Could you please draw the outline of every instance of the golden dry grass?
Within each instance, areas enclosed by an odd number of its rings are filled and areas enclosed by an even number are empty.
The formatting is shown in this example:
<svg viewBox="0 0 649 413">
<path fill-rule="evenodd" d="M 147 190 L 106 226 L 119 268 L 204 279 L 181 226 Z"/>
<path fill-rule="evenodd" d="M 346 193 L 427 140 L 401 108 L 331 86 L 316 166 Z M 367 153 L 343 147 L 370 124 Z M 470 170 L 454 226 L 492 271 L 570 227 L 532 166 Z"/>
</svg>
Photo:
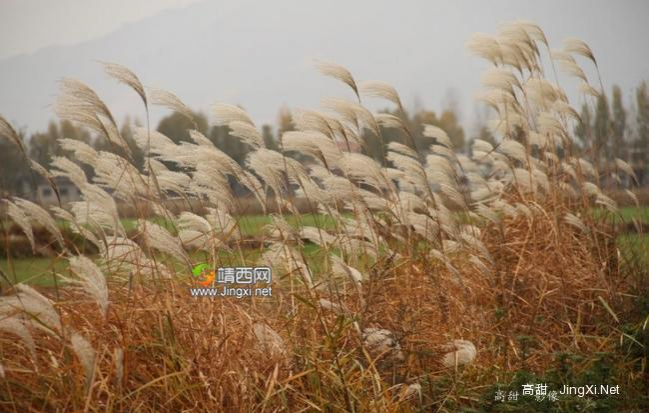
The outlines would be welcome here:
<svg viewBox="0 0 649 413">
<path fill-rule="evenodd" d="M 615 214 L 618 206 L 600 186 L 600 161 L 589 162 L 573 152 L 568 130 L 575 115 L 561 89 L 544 78 L 539 48 L 548 45 L 539 27 L 524 21 L 502 27 L 494 39 L 476 36 L 469 46 L 494 64 L 483 80 L 497 117 L 492 124 L 499 143 L 474 142 L 471 158 L 454 152 L 444 130 L 428 125 L 424 132 L 435 141 L 423 154 L 402 119 L 403 107 L 395 89 L 380 82 L 359 83 L 340 65 L 322 64 L 320 70 L 351 87 L 359 101 L 329 100 L 330 112 L 310 111 L 299 118 L 300 131 L 284 135 L 289 149 L 313 160 L 307 165 L 281 151 L 268 150 L 249 116 L 237 106 L 216 104 L 218 121 L 251 148 L 245 165 L 239 165 L 195 130 L 190 132 L 193 141 L 176 144 L 163 135 L 141 127 L 134 138 L 146 155 L 146 171 L 135 169 L 128 153 L 99 152 L 79 142 L 63 140 L 71 158 L 96 170 L 90 180 L 73 162 L 57 159 L 53 173 L 70 178 L 81 191 L 84 199 L 67 209 L 42 207 L 16 198 L 6 201 L 10 219 L 29 237 L 36 222 L 59 244 L 60 256 L 70 262 L 82 288 L 58 287 L 37 292 L 19 283 L 0 298 L 0 409 L 8 411 L 127 411 L 131 412 L 224 411 L 241 412 L 310 411 L 355 412 L 444 411 L 480 407 L 479 394 L 521 370 L 543 374 L 558 351 L 584 355 L 619 351 L 618 343 L 631 338 L 622 323 L 632 322 L 632 304 L 641 293 L 642 275 L 628 266 L 616 243 L 618 228 L 592 210 L 597 206 Z M 269 193 L 277 213 L 260 233 L 253 264 L 270 265 L 274 271 L 272 298 L 193 298 L 191 271 L 198 250 L 214 268 L 239 260 L 247 262 L 239 206 L 228 181 L 232 179 L 247 187 L 264 210 Z M 66 80 L 58 107 L 61 116 L 89 127 L 117 148 L 126 146 L 108 108 L 90 88 L 78 82 Z M 363 143 L 364 133 L 381 133 L 380 127 L 399 129 L 405 138 L 384 148 L 385 166 L 365 155 L 341 149 L 340 141 Z M 63 238 L 52 214 L 100 251 L 94 260 L 78 258 L 80 252 Z M 646 359 L 620 356 L 619 384 L 635 390 L 634 380 L 646 372 Z M 108 75 L 134 89 L 148 109 L 146 89 L 128 69 L 109 65 Z M 372 115 L 360 102 L 367 97 L 381 97 L 396 105 L 396 115 Z M 125 230 L 117 203 L 132 205 L 138 220 L 135 236 Z M 304 205 L 330 219 L 327 228 L 299 221 Z M 595 60 L 587 46 L 572 40 L 565 51 Z M 191 116 L 180 100 L 170 93 L 159 102 Z M 184 195 L 174 209 L 167 207 L 170 193 Z M 105 317 L 101 313 L 106 285 L 109 303 Z M 306 259 L 305 249 L 315 244 L 319 252 Z M 204 208 L 201 214 L 191 213 L 196 202 Z M 299 225 L 288 223 L 286 210 Z M 589 367 L 588 357 L 577 370 Z M 171 171 L 162 161 L 178 166 Z"/>
</svg>

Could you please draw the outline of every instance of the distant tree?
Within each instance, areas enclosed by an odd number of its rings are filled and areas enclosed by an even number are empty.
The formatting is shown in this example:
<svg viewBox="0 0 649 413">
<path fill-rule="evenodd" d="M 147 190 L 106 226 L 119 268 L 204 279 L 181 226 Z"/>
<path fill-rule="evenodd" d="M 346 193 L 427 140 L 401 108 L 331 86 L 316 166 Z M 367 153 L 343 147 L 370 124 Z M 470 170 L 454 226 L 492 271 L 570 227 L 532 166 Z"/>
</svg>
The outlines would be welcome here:
<svg viewBox="0 0 649 413">
<path fill-rule="evenodd" d="M 445 110 L 442 114 L 437 125 L 445 131 L 448 135 L 455 150 L 461 150 L 465 149 L 465 137 L 463 129 L 460 125 L 457 117 L 456 112 L 449 110 Z"/>
<path fill-rule="evenodd" d="M 230 135 L 230 129 L 228 126 L 220 125 L 214 125 L 209 132 L 209 138 L 215 146 L 232 158 L 240 164 L 243 164 L 246 155 L 250 149 L 246 144 L 242 143 L 240 139 Z"/>
<path fill-rule="evenodd" d="M 488 142 L 494 146 L 495 148 L 496 144 L 496 140 L 493 134 L 490 129 L 486 125 L 482 125 L 481 127 L 480 125 L 476 135 L 471 140 L 469 144 L 469 150 L 471 150 L 471 147 L 475 139 L 479 139 Z"/>
<path fill-rule="evenodd" d="M 15 142 L 6 139 L 0 135 L 0 198 L 12 195 L 24 195 L 32 185 L 31 173 L 27 162 L 22 152 Z M 23 133 L 19 132 L 19 136 L 25 145 L 25 142 Z"/>
<path fill-rule="evenodd" d="M 581 108 L 580 120 L 575 127 L 574 133 L 579 140 L 578 145 L 582 150 L 586 150 L 590 148 L 592 144 L 592 123 L 593 123 L 591 110 L 588 104 L 584 103 Z"/>
<path fill-rule="evenodd" d="M 619 86 L 615 85 L 613 88 L 612 99 L 612 116 L 611 125 L 613 137 L 612 149 L 612 155 L 616 158 L 621 158 L 626 157 L 626 144 L 625 137 L 627 125 L 626 117 L 627 118 L 626 111 L 624 107 L 621 90 Z"/>
<path fill-rule="evenodd" d="M 439 125 L 439 121 L 435 112 L 423 109 L 419 109 L 412 117 L 412 119 L 405 119 L 413 134 L 418 147 L 423 151 L 428 150 L 429 146 L 435 142 L 434 139 L 423 136 L 424 126 L 426 124 L 438 126 Z"/>
<path fill-rule="evenodd" d="M 262 125 L 262 137 L 267 148 L 272 150 L 276 150 L 278 149 L 278 145 L 277 141 L 273 135 L 272 126 L 267 124 Z"/>
<path fill-rule="evenodd" d="M 91 139 L 91 135 L 88 130 L 76 126 L 70 122 L 66 120 L 57 123 L 51 120 L 46 132 L 37 132 L 31 135 L 29 142 L 29 157 L 48 169 L 54 156 L 59 156 L 63 155 L 60 147 L 59 140 L 63 138 L 83 141 L 90 144 Z"/>
<path fill-rule="evenodd" d="M 178 112 L 173 112 L 160 120 L 156 129 L 175 143 L 178 143 L 182 141 L 192 142 L 189 132 L 191 130 L 197 130 L 205 135 L 209 134 L 208 124 L 206 116 L 199 112 L 194 112 L 191 120 L 184 115 Z M 178 171 L 178 165 L 171 163 L 163 162 L 168 168 L 174 171 Z"/>
<path fill-rule="evenodd" d="M 282 106 L 279 111 L 277 117 L 277 121 L 278 129 L 277 133 L 278 139 L 278 149 L 283 149 L 282 144 L 283 135 L 287 132 L 294 131 L 295 127 L 292 114 L 289 108 L 285 106 Z M 303 163 L 310 161 L 310 156 L 304 154 L 299 152 L 291 151 L 285 151 L 286 155 Z"/>
<path fill-rule="evenodd" d="M 134 136 L 134 131 L 133 126 L 140 126 L 138 120 L 131 121 L 130 117 L 126 116 L 124 120 L 120 129 L 120 134 L 127 144 L 130 151 L 132 164 L 142 171 L 144 167 L 144 151 L 136 143 Z"/>
<path fill-rule="evenodd" d="M 294 126 L 291 112 L 286 106 L 282 106 L 279 111 L 277 116 L 278 134 L 279 138 L 285 132 L 294 130 Z"/>
<path fill-rule="evenodd" d="M 400 118 L 407 127 L 412 137 L 412 142 L 409 136 L 400 129 L 380 127 L 381 137 L 368 136 L 372 134 L 364 135 L 365 145 L 365 150 L 369 156 L 380 162 L 382 161 L 383 152 L 381 146 L 381 139 L 384 145 L 388 145 L 391 142 L 398 142 L 412 147 L 414 141 L 415 149 L 419 151 L 422 157 L 430 150 L 430 145 L 434 144 L 436 139 L 424 136 L 424 131 L 425 125 L 431 125 L 439 127 L 445 131 L 449 137 L 454 148 L 462 151 L 465 147 L 465 137 L 463 128 L 459 125 L 457 115 L 452 110 L 445 110 L 439 118 L 435 112 L 421 108 L 412 114 L 395 111 L 385 110 L 381 112 L 391 114 Z"/>
<path fill-rule="evenodd" d="M 51 121 L 46 132 L 37 132 L 31 135 L 29 145 L 29 157 L 48 169 L 53 157 L 62 155 L 61 154 L 58 140 L 60 137 L 56 123 Z"/>
<path fill-rule="evenodd" d="M 636 91 L 636 111 L 637 109 L 636 122 L 637 126 L 633 160 L 634 164 L 638 166 L 637 171 L 640 182 L 646 185 L 649 181 L 649 151 L 649 91 L 646 82 L 642 82 L 638 87 Z"/>
<path fill-rule="evenodd" d="M 126 115 L 119 129 L 119 133 L 121 137 L 126 143 L 130 151 L 125 151 L 122 147 L 106 140 L 105 137 L 96 137 L 92 145 L 95 150 L 100 151 L 104 151 L 114 153 L 127 159 L 141 171 L 143 170 L 144 165 L 144 151 L 136 144 L 134 136 L 134 126 L 141 127 L 141 123 L 137 120 L 131 120 L 130 116 Z"/>
<path fill-rule="evenodd" d="M 208 134 L 208 122 L 206 116 L 199 112 L 194 112 L 194 122 L 193 122 L 183 115 L 177 112 L 175 112 L 160 120 L 156 130 L 168 137 L 176 143 L 183 141 L 191 141 L 188 130 L 195 129 L 204 134 Z"/>
<path fill-rule="evenodd" d="M 436 126 L 442 129 L 446 132 L 450 139 L 454 149 L 459 150 L 465 149 L 465 136 L 463 128 L 459 124 L 457 115 L 453 110 L 449 109 L 443 111 L 439 118 L 433 111 L 421 110 L 414 114 L 410 122 L 411 128 L 415 133 L 416 142 L 422 142 L 420 150 L 426 151 L 429 145 L 435 142 L 431 139 L 423 136 L 423 125 L 428 124 Z"/>
<path fill-rule="evenodd" d="M 611 119 L 608 102 L 608 99 L 605 94 L 602 94 L 598 97 L 593 127 L 594 141 L 594 156 L 597 164 L 603 161 L 610 160 L 611 156 L 610 149 Z"/>
<path fill-rule="evenodd" d="M 387 128 L 382 125 L 379 125 L 380 137 L 366 130 L 362 137 L 363 145 L 362 152 L 366 155 L 372 158 L 381 164 L 385 164 L 385 160 L 384 156 L 387 149 L 387 145 L 391 142 L 396 142 L 404 144 L 408 146 L 412 145 L 408 137 L 400 129 L 394 128 Z M 379 112 L 390 114 L 400 118 L 407 125 L 409 129 L 413 129 L 408 117 L 396 110 L 390 110 L 386 109 Z M 416 131 L 410 130 L 416 135 L 421 135 L 421 133 Z M 346 143 L 342 141 L 341 147 L 346 148 Z M 422 146 L 422 143 L 417 142 L 418 146 Z"/>
<path fill-rule="evenodd" d="M 59 133 L 62 138 L 66 138 L 70 139 L 79 140 L 86 143 L 89 143 L 91 139 L 91 133 L 87 129 L 79 127 L 67 120 L 64 120 L 59 123 L 58 128 Z"/>
<path fill-rule="evenodd" d="M 468 144 L 468 152 L 472 153 L 473 140 L 479 139 L 488 142 L 494 146 L 496 145 L 496 140 L 488 124 L 488 120 L 493 110 L 486 104 L 482 103 L 474 107 L 475 115 L 475 123 L 473 135 Z"/>
</svg>

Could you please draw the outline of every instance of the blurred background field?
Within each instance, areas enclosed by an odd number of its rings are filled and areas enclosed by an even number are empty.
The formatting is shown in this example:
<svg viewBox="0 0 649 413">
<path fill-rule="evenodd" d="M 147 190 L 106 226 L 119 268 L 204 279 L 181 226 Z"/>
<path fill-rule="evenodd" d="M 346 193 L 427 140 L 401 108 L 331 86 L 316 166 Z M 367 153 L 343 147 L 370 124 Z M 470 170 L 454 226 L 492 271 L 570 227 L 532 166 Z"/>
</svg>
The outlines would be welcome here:
<svg viewBox="0 0 649 413">
<path fill-rule="evenodd" d="M 621 254 L 627 254 L 634 251 L 641 263 L 645 263 L 649 268 L 649 235 L 645 232 L 649 225 L 649 207 L 629 207 L 620 207 L 618 213 L 613 214 L 608 211 L 600 209 L 592 211 L 595 217 L 605 217 L 611 224 L 623 227 L 618 239 Z M 52 286 L 55 282 L 53 273 L 65 273 L 67 268 L 67 262 L 55 256 L 54 252 L 46 250 L 51 256 L 40 256 L 36 257 L 29 253 L 11 258 L 11 268 L 7 256 L 7 250 L 5 246 L 3 255 L 0 259 L 0 268 L 10 279 L 11 283 L 20 282 L 44 286 Z M 239 226 L 242 236 L 250 241 L 249 247 L 245 251 L 249 253 L 254 257 L 258 256 L 259 243 L 254 241 L 261 240 L 266 226 L 272 223 L 272 217 L 268 215 L 242 215 L 238 220 Z M 302 226 L 308 226 L 330 230 L 336 225 L 330 216 L 310 213 L 306 213 L 297 218 L 291 215 L 287 216 L 287 222 L 295 227 Z M 134 232 L 137 228 L 137 218 L 121 218 L 122 224 L 127 231 Z M 174 233 L 175 229 L 172 223 L 160 218 L 154 218 L 153 221 Z M 307 243 L 307 249 L 309 256 L 319 249 L 315 244 Z M 64 232 L 68 226 L 65 222 L 60 221 L 60 227 Z M 41 244 L 47 245 L 51 240 L 40 240 Z M 27 239 L 21 238 L 15 242 L 26 243 Z M 1 280 L 0 283 L 7 283 L 7 280 Z"/>
</svg>

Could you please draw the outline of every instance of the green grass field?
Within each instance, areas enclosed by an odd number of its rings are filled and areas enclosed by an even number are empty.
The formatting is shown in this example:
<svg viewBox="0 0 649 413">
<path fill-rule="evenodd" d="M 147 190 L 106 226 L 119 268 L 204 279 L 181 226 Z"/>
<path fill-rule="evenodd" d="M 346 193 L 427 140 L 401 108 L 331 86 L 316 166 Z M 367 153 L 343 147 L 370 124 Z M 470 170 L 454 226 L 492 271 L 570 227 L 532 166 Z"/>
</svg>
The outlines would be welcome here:
<svg viewBox="0 0 649 413">
<path fill-rule="evenodd" d="M 623 221 L 628 223 L 633 222 L 634 219 L 643 224 L 649 225 L 649 207 L 623 207 L 619 209 L 619 214 L 613 214 L 603 209 L 599 209 L 595 211 L 595 216 L 600 216 L 606 214 L 614 222 L 618 223 Z"/>
<path fill-rule="evenodd" d="M 238 220 L 240 229 L 243 236 L 256 236 L 262 233 L 264 226 L 272 223 L 272 217 L 269 215 L 247 215 L 240 217 L 233 217 Z M 286 217 L 288 223 L 296 228 L 299 222 L 303 226 L 310 226 L 319 227 L 325 229 L 330 229 L 334 227 L 335 223 L 331 217 L 326 215 L 308 213 L 302 215 L 298 218 L 292 215 Z M 133 218 L 122 218 L 121 223 L 128 232 L 137 229 L 137 219 Z M 160 218 L 149 219 L 160 225 L 173 232 L 174 232 L 173 225 L 164 219 Z"/>
<path fill-rule="evenodd" d="M 9 261 L 6 258 L 0 259 L 0 269 L 2 272 L 2 278 L 0 282 L 3 286 L 13 284 L 17 282 L 25 282 L 33 285 L 46 286 L 52 286 L 56 283 L 54 274 L 64 272 L 67 268 L 67 261 L 50 258 L 34 257 L 36 258 L 20 258 Z"/>
<path fill-rule="evenodd" d="M 67 275 L 68 264 L 66 260 L 54 257 L 35 257 L 31 258 L 12 258 L 10 262 L 5 258 L 0 259 L 0 269 L 2 273 L 0 280 L 0 285 L 6 286 L 21 282 L 44 287 L 51 287 L 62 281 L 55 279 L 55 274 Z M 257 262 L 260 256 L 260 249 L 247 249 L 228 251 L 222 250 L 219 255 L 221 265 L 230 267 L 244 265 L 251 265 Z M 306 243 L 302 251 L 310 268 L 318 272 L 323 262 L 324 252 L 319 246 L 311 243 Z M 157 260 L 166 264 L 173 268 L 180 274 L 184 271 L 190 276 L 190 271 L 183 263 L 161 256 L 156 256 Z M 192 262 L 196 264 L 208 260 L 209 256 L 204 252 L 195 252 L 190 254 Z"/>
<path fill-rule="evenodd" d="M 67 261 L 54 258 L 14 258 L 9 262 L 4 256 L 0 261 L 0 269 L 11 285 L 16 282 L 24 282 L 41 286 L 53 286 L 55 282 L 53 273 L 64 273 L 67 268 Z M 626 257 L 632 257 L 642 263 L 649 265 L 649 234 L 624 234 L 618 238 L 621 250 Z M 272 223 L 271 215 L 250 215 L 239 218 L 239 223 L 242 235 L 249 237 L 259 236 L 263 231 L 264 226 Z M 649 226 L 649 207 L 638 208 L 626 207 L 620 209 L 620 214 L 610 216 L 616 222 L 630 222 L 635 219 Z M 248 249 L 242 252 L 244 257 L 237 250 L 232 253 L 223 251 L 221 258 L 224 265 L 238 265 L 243 260 L 250 262 L 255 262 L 259 255 L 258 250 Z M 331 217 L 319 214 L 305 214 L 300 217 L 301 225 L 319 227 L 325 229 L 331 229 L 335 224 Z M 306 244 L 304 251 L 305 256 L 317 267 L 322 260 L 314 259 L 319 256 L 320 249 L 316 245 Z M 137 229 L 137 220 L 132 218 L 124 218 L 122 223 L 127 231 Z M 291 226 L 297 226 L 298 218 L 294 216 L 287 216 L 287 220 Z M 162 218 L 156 222 L 173 232 L 172 226 Z M 197 253 L 192 256 L 196 263 L 206 258 L 205 254 Z M 1 284 L 9 284 L 6 279 L 1 279 Z M 597 210 L 596 214 L 604 214 L 603 210 Z"/>
</svg>

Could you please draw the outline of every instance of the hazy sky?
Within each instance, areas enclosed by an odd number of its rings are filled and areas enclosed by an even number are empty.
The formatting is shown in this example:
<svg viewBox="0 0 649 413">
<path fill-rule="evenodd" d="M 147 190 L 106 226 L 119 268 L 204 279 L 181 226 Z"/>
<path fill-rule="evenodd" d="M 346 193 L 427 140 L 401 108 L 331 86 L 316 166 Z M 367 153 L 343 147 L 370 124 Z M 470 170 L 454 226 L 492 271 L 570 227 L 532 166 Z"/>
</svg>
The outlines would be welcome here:
<svg viewBox="0 0 649 413">
<path fill-rule="evenodd" d="M 468 1 L 323 0 L 319 1 L 289 0 L 260 1 L 242 0 L 111 0 L 0 0 L 0 112 L 19 126 L 32 130 L 44 127 L 53 116 L 51 106 L 57 92 L 57 81 L 64 77 L 76 77 L 95 87 L 120 120 L 127 112 L 142 118 L 141 108 L 132 93 L 107 81 L 96 61 L 109 60 L 132 68 L 147 86 L 168 88 L 192 107 L 207 112 L 211 103 L 219 101 L 243 105 L 258 123 L 273 122 L 280 107 L 315 107 L 322 96 L 349 92 L 331 80 L 320 78 L 310 66 L 315 57 L 346 65 L 358 79 L 380 79 L 395 85 L 407 107 L 416 103 L 439 111 L 453 90 L 466 128 L 471 129 L 475 118 L 474 96 L 479 90 L 479 78 L 485 64 L 469 55 L 463 44 L 473 32 L 493 33 L 501 23 L 517 19 L 535 20 L 544 30 L 553 48 L 560 48 L 563 37 L 580 37 L 591 46 L 599 62 L 606 89 L 619 83 L 627 101 L 638 83 L 649 78 L 649 0 L 622 1 L 584 0 L 527 1 L 519 0 Z M 582 61 L 592 83 L 598 83 L 591 67 Z M 154 121 L 165 113 L 155 112 Z"/>
<path fill-rule="evenodd" d="M 198 0 L 0 0 L 0 58 L 23 53 L 32 53 L 41 48 L 54 45 L 67 45 L 89 40 L 106 34 L 126 23 L 132 23 L 144 18 L 152 16 L 165 9 L 182 7 Z"/>
</svg>

